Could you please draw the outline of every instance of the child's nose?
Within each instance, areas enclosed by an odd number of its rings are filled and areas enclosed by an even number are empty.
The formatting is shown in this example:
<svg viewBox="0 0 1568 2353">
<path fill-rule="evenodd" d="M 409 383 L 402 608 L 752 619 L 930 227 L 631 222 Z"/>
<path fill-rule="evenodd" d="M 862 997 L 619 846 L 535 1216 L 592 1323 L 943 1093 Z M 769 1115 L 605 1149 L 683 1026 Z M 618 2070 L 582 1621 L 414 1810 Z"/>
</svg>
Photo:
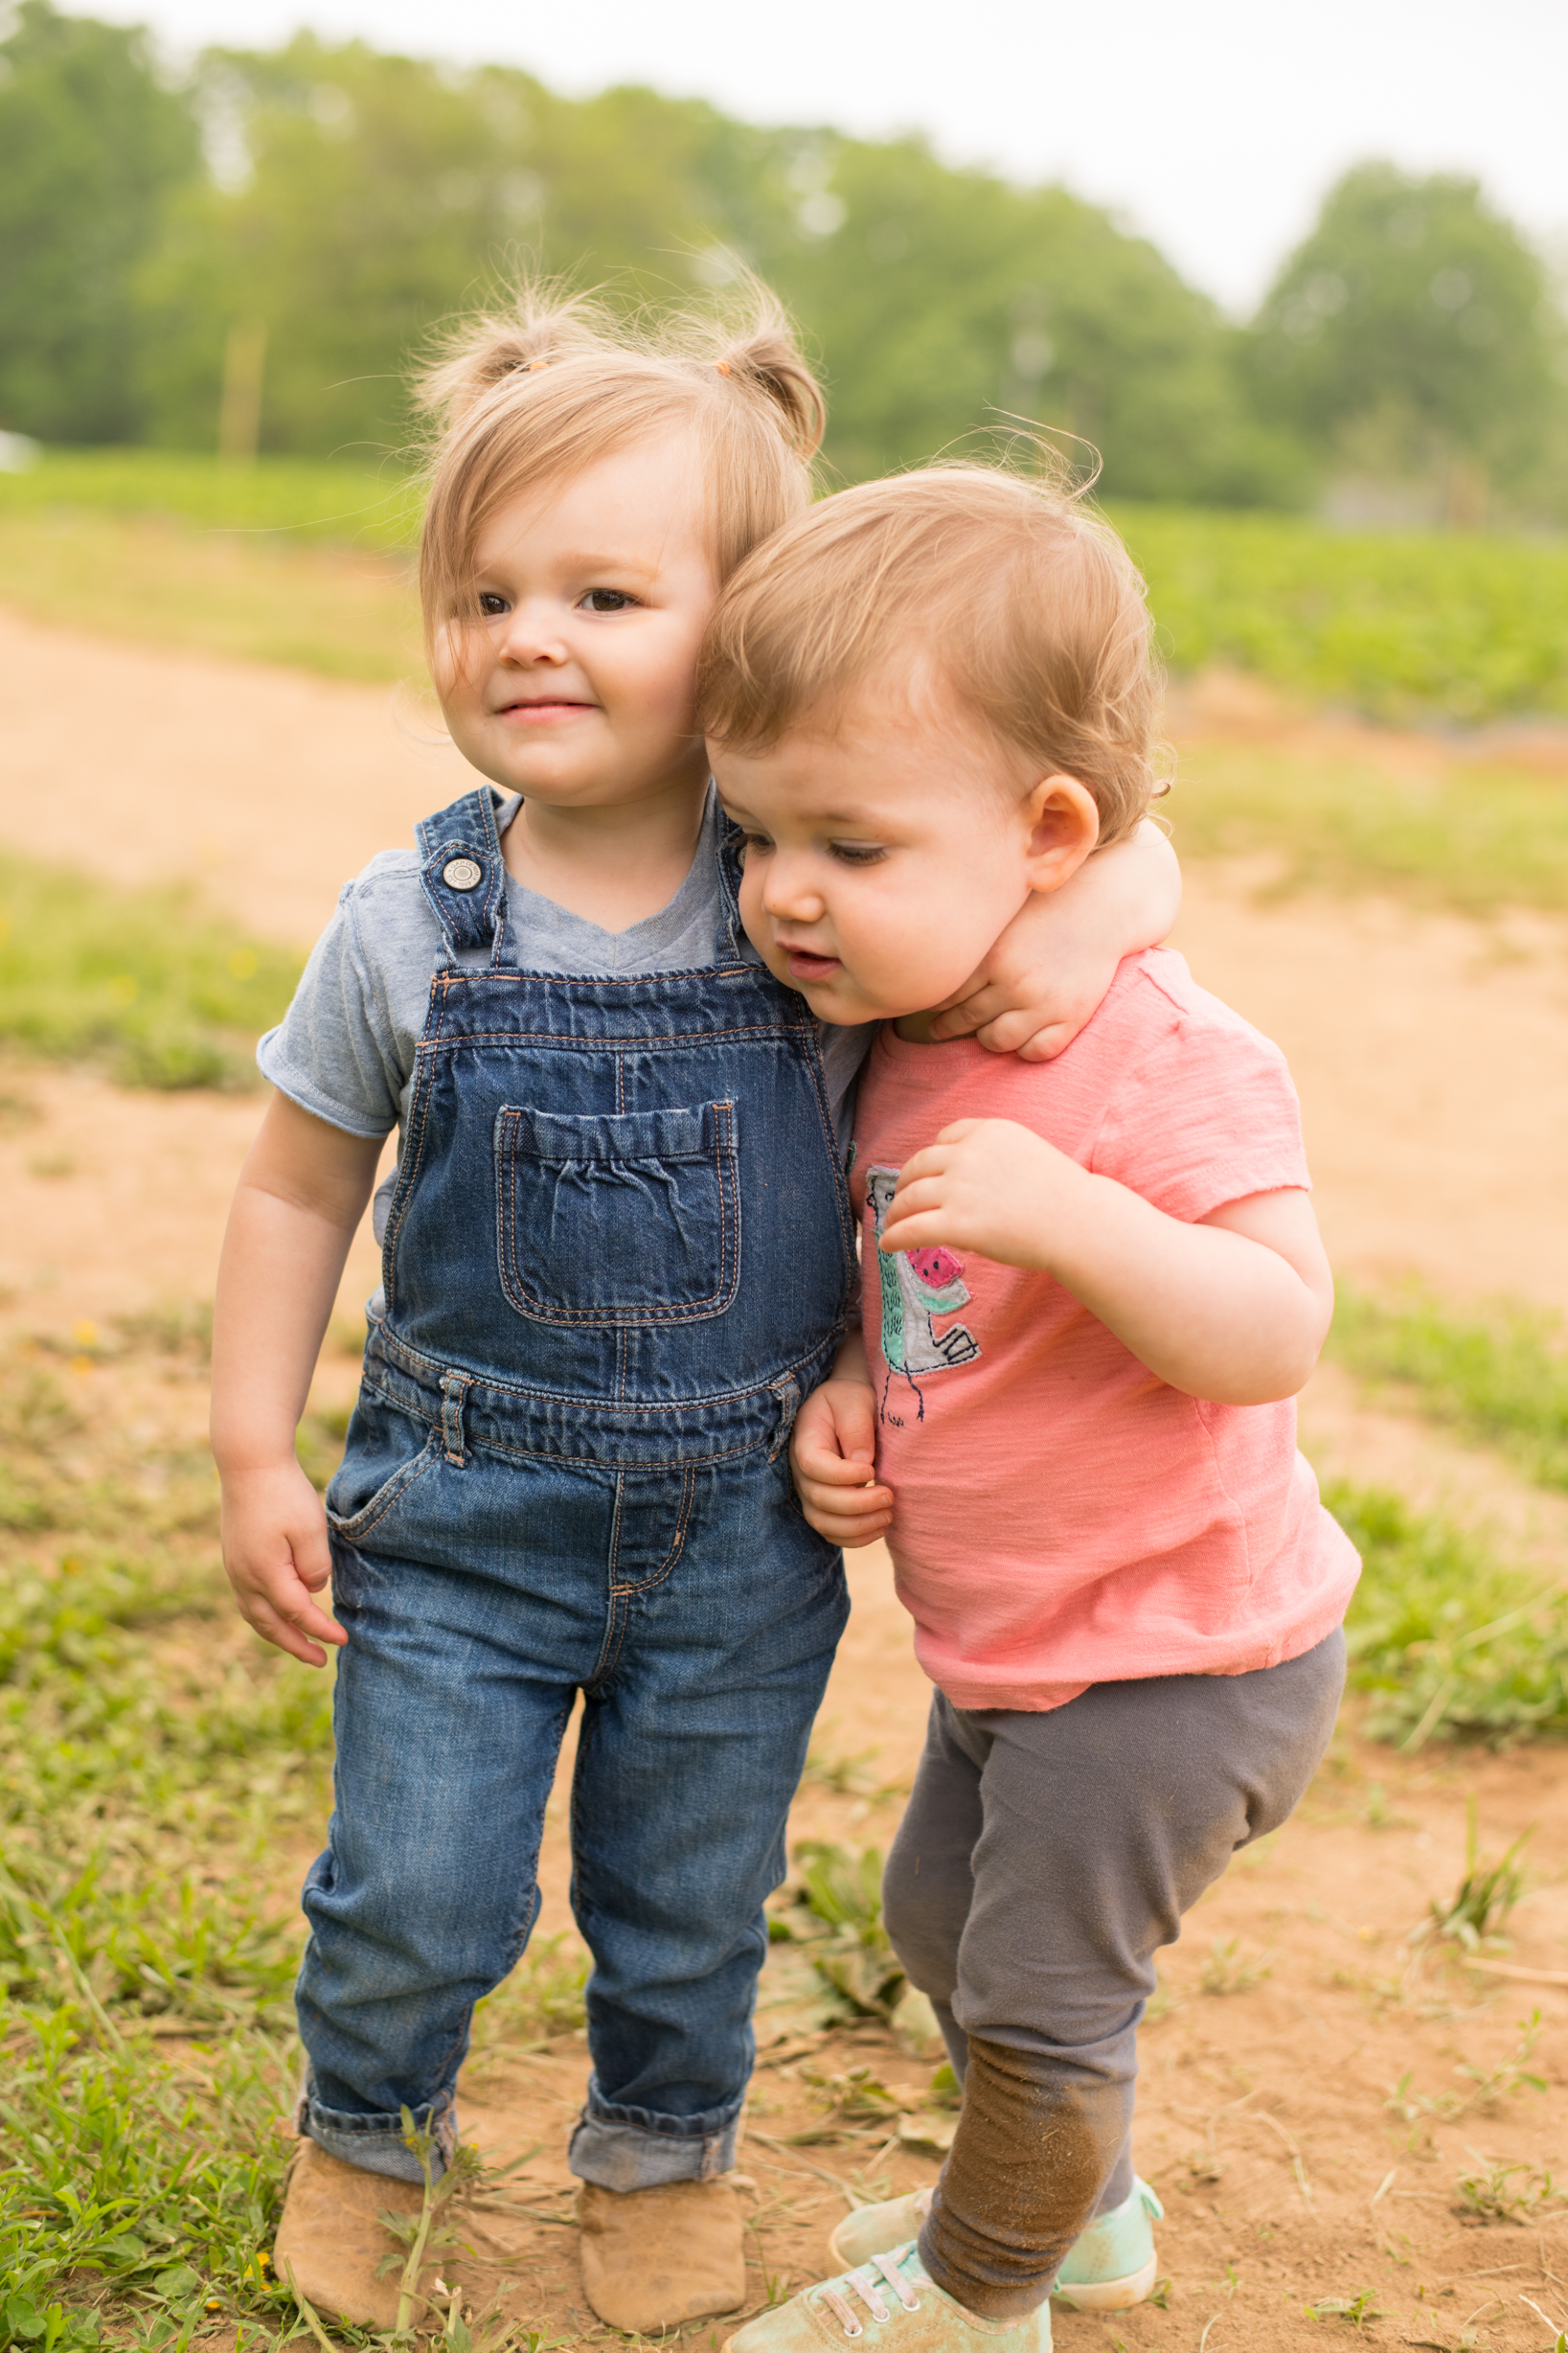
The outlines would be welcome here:
<svg viewBox="0 0 1568 2353">
<path fill-rule="evenodd" d="M 811 875 L 808 864 L 776 850 L 768 860 L 763 888 L 764 910 L 771 916 L 799 921 L 815 921 L 824 913 L 824 902 Z"/>
<path fill-rule="evenodd" d="M 553 608 L 530 603 L 517 605 L 509 617 L 502 640 L 502 650 L 506 657 L 517 662 L 563 664 L 569 659 L 569 652 L 557 615 Z"/>
</svg>

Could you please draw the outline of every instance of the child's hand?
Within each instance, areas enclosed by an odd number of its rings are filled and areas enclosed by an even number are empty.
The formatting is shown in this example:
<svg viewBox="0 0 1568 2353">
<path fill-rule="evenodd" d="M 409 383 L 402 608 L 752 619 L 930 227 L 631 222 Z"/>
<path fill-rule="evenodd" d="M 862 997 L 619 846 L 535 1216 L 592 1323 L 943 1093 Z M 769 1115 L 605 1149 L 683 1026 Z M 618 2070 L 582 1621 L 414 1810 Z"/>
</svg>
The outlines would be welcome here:
<svg viewBox="0 0 1568 2353">
<path fill-rule="evenodd" d="M 1050 1060 L 1063 1051 L 1099 1007 L 1124 956 L 1157 944 L 1170 931 L 1181 905 L 1181 876 L 1174 854 L 1160 829 L 1147 819 L 1135 834 L 1088 859 L 1058 892 L 1034 895 L 994 944 L 989 955 L 931 1024 L 930 1036 L 939 1041 L 973 1034 L 986 1049 L 1033 1061 Z"/>
<path fill-rule="evenodd" d="M 970 1118 L 948 1125 L 934 1143 L 905 1161 L 885 1219 L 879 1245 L 886 1254 L 938 1245 L 971 1249 L 1000 1263 L 1050 1272 L 1046 1252 L 1054 1230 L 1079 1219 L 1084 1190 L 1096 1181 L 1075 1161 L 1023 1125 L 1007 1120 Z"/>
<path fill-rule="evenodd" d="M 296 1460 L 271 1467 L 228 1473 L 223 1487 L 222 1542 L 224 1564 L 244 1618 L 262 1638 L 313 1667 L 325 1664 L 326 1654 L 319 1644 L 343 1645 L 348 1634 L 311 1597 L 329 1584 L 330 1562 L 323 1502 Z"/>
<path fill-rule="evenodd" d="M 828 1542 L 852 1549 L 875 1542 L 890 1524 L 893 1491 L 875 1482 L 875 1394 L 866 1378 L 837 1371 L 800 1406 L 791 1442 L 791 1465 L 805 1518 Z"/>
</svg>

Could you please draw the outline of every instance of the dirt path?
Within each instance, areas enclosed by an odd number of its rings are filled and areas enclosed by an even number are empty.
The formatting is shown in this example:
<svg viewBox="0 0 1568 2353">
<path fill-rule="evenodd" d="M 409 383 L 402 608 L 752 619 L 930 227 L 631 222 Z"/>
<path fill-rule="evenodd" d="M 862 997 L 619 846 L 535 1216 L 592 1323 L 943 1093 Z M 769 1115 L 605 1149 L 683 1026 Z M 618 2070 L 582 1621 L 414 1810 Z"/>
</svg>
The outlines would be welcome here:
<svg viewBox="0 0 1568 2353">
<path fill-rule="evenodd" d="M 1167 2308 L 1059 2321 L 1063 2353 L 1213 2353 L 1331 2346 L 1350 2323 L 1305 2308 L 1372 2292 L 1374 2343 L 1542 2353 L 1548 2334 L 1522 2296 L 1568 2321 L 1568 2207 L 1548 2198 L 1523 2222 L 1476 2227 L 1456 2183 L 1501 2164 L 1557 2171 L 1568 2164 L 1568 1986 L 1475 1975 L 1412 1948 L 1408 1933 L 1463 1870 L 1465 1796 L 1476 1794 L 1489 1850 L 1534 1819 L 1535 1885 L 1517 1916 L 1516 1968 L 1568 1970 L 1568 1761 L 1554 1752 L 1402 1759 L 1345 1734 L 1297 1819 L 1205 1901 L 1169 1962 L 1146 2046 L 1138 2159 L 1167 2202 L 1161 2259 L 1172 2281 Z M 1178 939 L 1200 976 L 1282 1041 L 1298 1075 L 1326 1232 L 1339 1269 L 1367 1280 L 1411 1266 L 1449 1294 L 1503 1288 L 1568 1310 L 1568 1003 L 1561 939 L 1539 925 L 1503 961 L 1493 934 L 1380 904 L 1254 906 L 1236 876 L 1194 872 Z M 67 636 L 0 616 L 0 724 L 8 743 L 0 836 L 125 882 L 187 876 L 248 929 L 307 944 L 344 877 L 465 782 L 412 697 Z M 116 1314 L 209 1296 L 223 1211 L 260 1101 L 125 1094 L 84 1076 L 15 1065 L 0 1075 L 0 1320 L 14 1338 L 45 1332 L 104 1413 L 119 1412 L 116 1368 L 92 1369 L 90 1333 Z M 770 1969 L 746 2171 L 757 2294 L 813 2274 L 826 2230 L 847 2203 L 933 2178 L 937 2161 L 855 2126 L 833 2127 L 808 2076 L 862 2066 L 914 2094 L 930 2072 L 875 2024 L 807 2047 L 790 2026 L 800 1982 Z M 919 1748 L 927 1696 L 879 1548 L 853 1563 L 854 1616 L 836 1666 L 792 1831 L 886 1847 Z M 1560 1563 L 1568 1504 L 1523 1487 L 1497 1461 L 1366 1403 L 1330 1370 L 1305 1401 L 1304 1433 L 1323 1467 L 1497 1513 L 1524 1551 Z M 538 2210 L 566 2186 L 562 2130 L 580 2096 L 585 2053 L 575 2037 L 520 2059 L 500 2038 L 465 2078 L 469 2126 L 500 2152 L 543 2144 L 518 2179 Z M 557 2342 L 608 2342 L 583 2314 L 568 2228 L 495 2216 L 517 2310 Z M 553 1799 L 544 1862 L 544 1932 L 569 1928 L 564 1786 Z M 1536 2005 L 1544 2094 L 1499 2077 Z M 347 1327 L 374 1279 L 374 1252 L 360 1238 L 340 1302 Z M 323 1359 L 318 1393 L 346 1398 L 354 1365 L 342 1346 Z M 73 717 L 85 703 L 113 717 L 85 741 Z"/>
</svg>

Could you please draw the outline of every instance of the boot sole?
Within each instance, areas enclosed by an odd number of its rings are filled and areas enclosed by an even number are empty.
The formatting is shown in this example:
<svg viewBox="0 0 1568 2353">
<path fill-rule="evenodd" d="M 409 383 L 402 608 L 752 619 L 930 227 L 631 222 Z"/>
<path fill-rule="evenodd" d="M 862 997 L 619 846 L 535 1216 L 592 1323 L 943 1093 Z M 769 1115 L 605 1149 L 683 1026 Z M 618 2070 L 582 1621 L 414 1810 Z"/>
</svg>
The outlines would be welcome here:
<svg viewBox="0 0 1568 2353">
<path fill-rule="evenodd" d="M 1128 2308 L 1144 2301 L 1155 2286 L 1158 2273 L 1157 2259 L 1152 2254 L 1148 2263 L 1136 2273 L 1110 2281 L 1087 2281 L 1057 2285 L 1053 2297 L 1074 2309 L 1088 2311 L 1109 2311 Z"/>
</svg>

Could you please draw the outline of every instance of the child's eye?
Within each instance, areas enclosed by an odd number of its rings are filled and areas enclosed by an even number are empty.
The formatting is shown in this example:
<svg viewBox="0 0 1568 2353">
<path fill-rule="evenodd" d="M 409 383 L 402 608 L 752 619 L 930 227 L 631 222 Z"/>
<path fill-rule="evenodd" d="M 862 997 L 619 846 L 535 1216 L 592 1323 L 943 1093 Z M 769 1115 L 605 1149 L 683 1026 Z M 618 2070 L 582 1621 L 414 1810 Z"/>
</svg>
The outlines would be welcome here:
<svg viewBox="0 0 1568 2353">
<path fill-rule="evenodd" d="M 496 592 L 480 592 L 478 599 L 479 609 L 482 616 L 486 618 L 499 617 L 509 609 L 508 600 Z"/>
<path fill-rule="evenodd" d="M 867 866 L 882 861 L 887 855 L 886 849 L 879 845 L 844 842 L 831 842 L 829 846 L 830 855 L 840 862 L 854 866 Z"/>
<path fill-rule="evenodd" d="M 597 613 L 610 613 L 631 608 L 637 601 L 624 592 L 603 588 L 597 588 L 587 592 L 581 601 L 584 608 Z"/>
</svg>

